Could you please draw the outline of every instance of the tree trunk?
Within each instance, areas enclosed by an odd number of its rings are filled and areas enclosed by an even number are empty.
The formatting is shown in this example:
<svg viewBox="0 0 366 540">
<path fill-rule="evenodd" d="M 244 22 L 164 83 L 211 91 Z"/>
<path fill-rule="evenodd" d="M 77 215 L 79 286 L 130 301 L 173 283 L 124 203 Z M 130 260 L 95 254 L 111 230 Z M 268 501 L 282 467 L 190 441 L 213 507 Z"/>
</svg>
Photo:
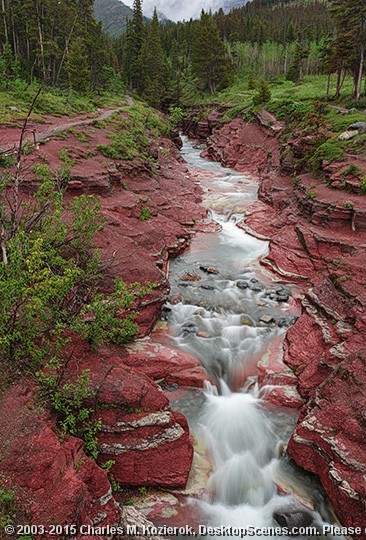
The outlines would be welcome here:
<svg viewBox="0 0 366 540">
<path fill-rule="evenodd" d="M 362 46 L 360 58 L 359 70 L 358 77 L 356 92 L 356 100 L 359 101 L 361 96 L 361 87 L 363 75 L 364 65 L 364 47 Z"/>
<path fill-rule="evenodd" d="M 42 31 L 41 18 L 41 14 L 39 8 L 39 3 L 37 0 L 36 4 L 37 18 L 38 33 L 39 39 L 40 52 L 41 60 L 41 65 L 43 80 L 45 83 L 46 79 L 46 70 L 45 65 L 44 48 L 43 35 Z"/>
<path fill-rule="evenodd" d="M 7 22 L 6 11 L 6 7 L 5 0 L 2 0 L 2 4 L 3 20 L 4 28 L 5 42 L 8 43 L 9 39 L 8 29 Z"/>
<path fill-rule="evenodd" d="M 68 52 L 69 45 L 75 26 L 78 16 L 79 15 L 76 15 L 73 22 L 70 32 L 66 39 L 65 46 L 61 60 L 57 73 L 55 81 L 55 85 L 57 85 L 63 66 L 66 56 Z"/>
<path fill-rule="evenodd" d="M 338 70 L 337 74 L 336 89 L 335 98 L 339 98 L 340 97 L 341 83 L 342 67 L 339 67 Z"/>
<path fill-rule="evenodd" d="M 330 94 L 331 76 L 331 74 L 329 74 L 327 80 L 326 97 L 327 100 L 329 100 Z"/>
</svg>

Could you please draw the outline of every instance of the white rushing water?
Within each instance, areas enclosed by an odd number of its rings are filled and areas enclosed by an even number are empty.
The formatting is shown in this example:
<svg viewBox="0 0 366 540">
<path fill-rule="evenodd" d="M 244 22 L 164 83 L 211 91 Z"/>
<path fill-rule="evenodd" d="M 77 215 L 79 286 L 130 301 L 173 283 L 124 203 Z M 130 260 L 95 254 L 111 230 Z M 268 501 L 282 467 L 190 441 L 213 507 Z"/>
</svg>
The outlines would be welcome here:
<svg viewBox="0 0 366 540">
<path fill-rule="evenodd" d="M 278 495 L 273 479 L 281 461 L 279 449 L 293 427 L 294 418 L 290 413 L 279 421 L 265 404 L 263 389 L 258 388 L 255 376 L 257 362 L 266 352 L 271 342 L 286 330 L 277 324 L 265 324 L 260 320 L 263 315 L 271 315 L 276 322 L 290 317 L 291 313 L 287 301 L 278 301 L 277 283 L 257 279 L 259 272 L 258 259 L 267 253 L 268 244 L 251 236 L 236 226 L 247 208 L 257 197 L 257 184 L 253 179 L 200 158 L 200 151 L 184 137 L 183 155 L 190 167 L 215 174 L 209 177 L 204 173 L 198 177 L 205 192 L 205 204 L 210 211 L 212 219 L 220 225 L 220 231 L 198 235 L 194 240 L 189 251 L 172 263 L 171 274 L 172 294 L 180 294 L 182 301 L 168 307 L 168 318 L 176 345 L 200 359 L 207 371 L 217 382 L 217 388 L 208 383 L 205 392 L 205 403 L 200 417 L 201 431 L 211 456 L 213 470 L 203 499 L 198 502 L 210 526 L 255 527 L 279 527 L 274 517 L 276 512 L 293 525 L 317 525 L 321 531 L 322 519 L 317 511 L 309 512 L 291 497 Z M 181 277 L 187 272 L 199 275 L 200 281 L 187 281 Z M 212 274 L 202 271 L 202 265 L 215 267 L 220 273 Z M 267 538 L 285 538 L 286 536 L 266 535 Z M 304 534 L 300 538 L 312 537 Z"/>
</svg>

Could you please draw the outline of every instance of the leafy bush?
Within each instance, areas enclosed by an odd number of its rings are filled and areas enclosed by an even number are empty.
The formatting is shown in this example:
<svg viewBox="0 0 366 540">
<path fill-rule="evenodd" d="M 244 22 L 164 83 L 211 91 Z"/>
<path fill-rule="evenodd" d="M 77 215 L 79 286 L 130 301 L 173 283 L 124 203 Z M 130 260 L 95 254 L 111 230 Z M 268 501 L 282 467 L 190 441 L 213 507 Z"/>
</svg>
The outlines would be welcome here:
<svg viewBox="0 0 366 540">
<path fill-rule="evenodd" d="M 77 379 L 76 382 L 68 382 L 57 388 L 50 388 L 51 403 L 58 416 L 59 421 L 58 425 L 61 430 L 61 437 L 69 434 L 83 439 L 84 443 L 84 450 L 87 455 L 93 459 L 97 458 L 99 453 L 98 446 L 98 442 L 96 436 L 101 428 L 101 419 L 95 419 L 94 410 L 85 404 L 86 400 L 93 398 L 95 396 L 95 392 L 91 390 L 90 385 L 91 380 L 89 370 L 85 370 Z"/>
<path fill-rule="evenodd" d="M 89 304 L 84 305 L 75 321 L 73 322 L 72 327 L 76 332 L 89 342 L 92 348 L 96 350 L 102 341 L 107 341 L 113 343 L 120 344 L 128 342 L 135 338 L 138 333 L 138 325 L 133 321 L 136 317 L 136 312 L 132 309 L 138 299 L 147 294 L 154 288 L 154 284 L 148 284 L 142 285 L 138 283 L 133 283 L 128 285 L 119 279 L 116 279 L 115 291 L 106 297 L 104 294 L 97 294 Z"/>
<path fill-rule="evenodd" d="M 12 155 L 7 154 L 4 150 L 0 148 L 0 167 L 7 168 L 8 168 L 14 165 L 15 161 L 14 156 Z"/>
<path fill-rule="evenodd" d="M 185 114 L 181 107 L 170 107 L 169 112 L 169 118 L 173 125 L 177 125 L 178 124 L 184 119 L 185 115 Z"/>
<path fill-rule="evenodd" d="M 323 144 L 316 148 L 316 149 L 312 156 L 310 157 L 309 162 L 310 167 L 314 170 L 320 170 L 323 161 L 331 162 L 342 159 L 344 154 L 342 149 L 335 141 L 329 140 Z"/>
<path fill-rule="evenodd" d="M 109 136 L 113 142 L 109 145 L 101 145 L 97 147 L 97 150 L 101 152 L 105 157 L 112 159 L 131 160 L 139 156 L 139 149 L 136 144 L 136 142 L 131 134 L 127 133 L 124 133 L 120 135 L 113 134 Z M 146 145 L 148 142 L 146 140 Z"/>
<path fill-rule="evenodd" d="M 362 169 L 353 163 L 352 163 L 342 172 L 342 176 L 358 176 L 363 173 Z"/>
</svg>

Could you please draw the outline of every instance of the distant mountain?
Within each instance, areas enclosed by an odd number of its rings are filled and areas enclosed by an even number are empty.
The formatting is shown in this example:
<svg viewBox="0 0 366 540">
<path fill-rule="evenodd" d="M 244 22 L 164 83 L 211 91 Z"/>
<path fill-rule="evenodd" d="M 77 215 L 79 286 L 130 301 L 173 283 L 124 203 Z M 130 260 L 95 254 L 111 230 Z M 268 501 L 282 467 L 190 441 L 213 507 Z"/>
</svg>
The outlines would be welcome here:
<svg viewBox="0 0 366 540">
<path fill-rule="evenodd" d="M 152 15 L 154 7 L 157 7 L 160 22 L 165 22 L 171 20 L 176 21 L 186 19 L 195 18 L 199 16 L 202 9 L 216 11 L 223 7 L 226 12 L 233 8 L 241 7 L 246 4 L 248 0 L 192 0 L 184 2 L 181 0 L 144 0 L 143 5 L 145 15 L 149 17 Z M 132 18 L 132 8 L 133 0 L 124 0 L 130 5 L 127 5 L 120 0 L 95 0 L 94 7 L 95 16 L 98 22 L 102 22 L 103 30 L 112 37 L 117 37 L 123 33 L 126 27 L 126 19 Z"/>
<path fill-rule="evenodd" d="M 107 34 L 113 37 L 118 37 L 125 31 L 126 25 L 126 18 L 130 19 L 133 13 L 132 9 L 119 0 L 95 0 L 94 5 L 94 9 L 95 17 L 98 22 L 102 22 L 102 27 Z"/>
<path fill-rule="evenodd" d="M 222 6 L 225 12 L 232 10 L 230 9 L 238 8 L 243 6 L 251 0 L 225 0 L 225 1 Z"/>
<path fill-rule="evenodd" d="M 201 10 L 203 9 L 207 11 L 211 9 L 214 12 L 222 8 L 226 11 L 230 11 L 230 9 L 243 6 L 249 1 L 247 0 L 143 0 L 143 8 L 145 15 L 150 17 L 152 14 L 155 6 L 160 14 L 164 14 L 165 18 L 173 21 L 186 20 L 199 17 Z M 124 0 L 129 6 L 133 6 L 133 0 Z"/>
</svg>

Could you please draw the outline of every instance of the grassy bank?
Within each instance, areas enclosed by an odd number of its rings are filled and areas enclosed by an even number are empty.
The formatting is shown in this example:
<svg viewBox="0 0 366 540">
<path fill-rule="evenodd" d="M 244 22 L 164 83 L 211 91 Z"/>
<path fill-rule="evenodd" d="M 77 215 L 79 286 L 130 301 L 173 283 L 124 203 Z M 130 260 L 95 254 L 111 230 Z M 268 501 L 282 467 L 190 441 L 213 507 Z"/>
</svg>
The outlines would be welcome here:
<svg viewBox="0 0 366 540">
<path fill-rule="evenodd" d="M 116 107 L 126 104 L 125 96 L 123 92 L 118 93 L 88 94 L 84 95 L 71 91 L 48 88 L 44 88 L 41 93 L 37 101 L 32 118 L 34 120 L 41 121 L 47 116 L 53 116 L 57 117 L 68 116 L 73 116 L 95 112 L 100 108 Z M 8 89 L 0 91 L 0 125 L 10 125 L 25 118 L 34 97 L 39 87 L 38 85 L 28 85 L 23 81 L 14 81 Z"/>
</svg>

